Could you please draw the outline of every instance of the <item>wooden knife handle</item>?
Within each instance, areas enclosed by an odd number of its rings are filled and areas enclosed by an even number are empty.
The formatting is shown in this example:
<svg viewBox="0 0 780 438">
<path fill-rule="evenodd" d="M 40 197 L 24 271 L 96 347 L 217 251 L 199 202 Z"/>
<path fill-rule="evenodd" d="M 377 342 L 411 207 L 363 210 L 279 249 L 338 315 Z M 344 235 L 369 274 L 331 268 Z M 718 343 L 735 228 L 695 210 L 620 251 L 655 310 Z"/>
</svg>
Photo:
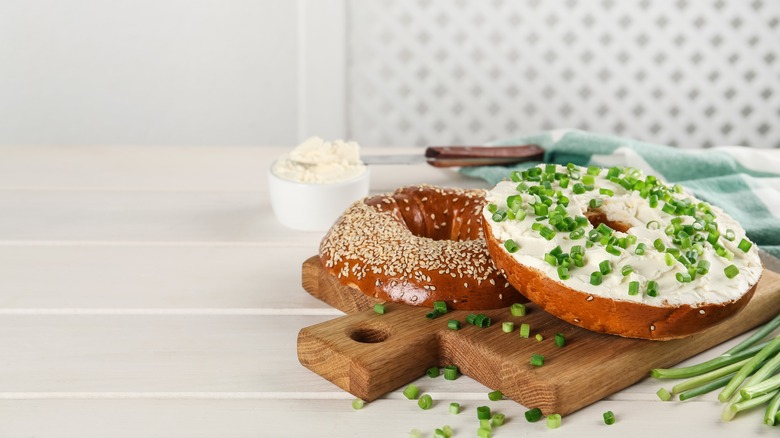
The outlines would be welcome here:
<svg viewBox="0 0 780 438">
<path fill-rule="evenodd" d="M 425 152 L 428 163 L 436 167 L 476 166 L 485 165 L 504 165 L 533 160 L 541 160 L 544 154 L 544 149 L 534 144 L 522 145 L 489 147 L 483 146 L 450 146 L 428 147 Z"/>
</svg>

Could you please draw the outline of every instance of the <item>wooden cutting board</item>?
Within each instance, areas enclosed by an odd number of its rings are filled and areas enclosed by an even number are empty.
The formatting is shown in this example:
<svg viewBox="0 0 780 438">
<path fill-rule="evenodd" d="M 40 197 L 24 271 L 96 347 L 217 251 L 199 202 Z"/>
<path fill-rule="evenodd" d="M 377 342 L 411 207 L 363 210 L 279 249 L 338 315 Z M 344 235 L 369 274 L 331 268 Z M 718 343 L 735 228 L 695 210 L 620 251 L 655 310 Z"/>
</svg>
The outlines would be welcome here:
<svg viewBox="0 0 780 438">
<path fill-rule="evenodd" d="M 769 320 L 780 311 L 780 275 L 766 269 L 751 302 L 737 315 L 714 327 L 688 338 L 664 342 L 630 339 L 591 332 L 557 319 L 529 302 L 527 316 L 513 317 L 508 309 L 481 311 L 452 311 L 433 320 L 424 317 L 431 309 L 392 303 L 386 305 L 387 312 L 382 316 L 373 312 L 375 300 L 341 285 L 335 278 L 324 272 L 317 257 L 312 257 L 303 263 L 303 287 L 312 295 L 349 314 L 342 317 L 302 329 L 298 336 L 298 356 L 301 364 L 359 398 L 371 401 L 420 377 L 431 366 L 457 365 L 461 372 L 529 408 L 538 407 L 546 414 L 555 413 L 566 415 L 631 385 L 648 376 L 652 368 L 672 366 Z M 481 328 L 465 323 L 468 313 L 483 313 L 492 319 L 491 327 Z M 528 339 L 519 337 L 519 323 L 530 323 L 532 336 Z M 542 367 L 531 366 L 531 354 L 541 354 L 546 358 Z M 554 344 L 554 333 L 563 333 L 567 345 L 561 349 Z M 502 332 L 501 324 L 506 321 L 514 321 L 516 330 L 511 333 Z M 449 330 L 446 323 L 449 319 L 461 320 L 461 330 Z M 533 338 L 538 332 L 545 338 L 540 342 Z"/>
</svg>

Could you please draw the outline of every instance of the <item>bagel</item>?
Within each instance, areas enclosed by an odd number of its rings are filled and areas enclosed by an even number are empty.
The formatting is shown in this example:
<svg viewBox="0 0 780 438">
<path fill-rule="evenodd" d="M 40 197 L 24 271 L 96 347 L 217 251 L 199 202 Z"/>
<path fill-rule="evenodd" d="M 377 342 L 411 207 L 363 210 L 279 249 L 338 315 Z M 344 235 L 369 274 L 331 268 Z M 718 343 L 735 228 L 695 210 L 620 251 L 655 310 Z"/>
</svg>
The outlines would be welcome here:
<svg viewBox="0 0 780 438">
<path fill-rule="evenodd" d="M 680 186 L 670 186 L 635 169 L 544 165 L 511 174 L 511 181 L 502 181 L 486 194 L 487 204 L 483 210 L 483 225 L 489 251 L 496 265 L 505 272 L 510 283 L 529 299 L 556 317 L 592 331 L 634 338 L 665 340 L 689 336 L 734 315 L 748 303 L 754 292 L 763 269 L 756 246 L 745 235 L 745 230 L 723 211 L 684 192 Z"/>
<path fill-rule="evenodd" d="M 481 215 L 485 203 L 484 190 L 468 190 L 421 185 L 401 188 L 390 194 L 372 196 L 356 202 L 345 211 L 323 238 L 319 252 L 322 266 L 342 284 L 379 300 L 405 303 L 411 305 L 432 307 L 435 301 L 445 301 L 450 309 L 488 309 L 504 307 L 527 300 L 510 285 L 491 260 L 482 234 Z"/>
</svg>

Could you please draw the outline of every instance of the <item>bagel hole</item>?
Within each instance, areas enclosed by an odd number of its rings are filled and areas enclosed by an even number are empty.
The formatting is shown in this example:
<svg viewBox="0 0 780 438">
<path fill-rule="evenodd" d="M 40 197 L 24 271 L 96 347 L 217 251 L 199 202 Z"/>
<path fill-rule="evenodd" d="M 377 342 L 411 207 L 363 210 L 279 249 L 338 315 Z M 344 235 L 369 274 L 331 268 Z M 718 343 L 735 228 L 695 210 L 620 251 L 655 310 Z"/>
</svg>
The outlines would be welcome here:
<svg viewBox="0 0 780 438">
<path fill-rule="evenodd" d="M 603 223 L 614 230 L 625 233 L 633 227 L 623 222 L 617 221 L 611 221 L 603 211 L 596 209 L 592 209 L 594 210 L 589 210 L 584 214 L 594 228 Z"/>
<path fill-rule="evenodd" d="M 353 340 L 360 343 L 381 343 L 390 337 L 390 331 L 385 328 L 379 327 L 360 327 L 353 330 L 349 333 L 349 337 Z"/>
</svg>

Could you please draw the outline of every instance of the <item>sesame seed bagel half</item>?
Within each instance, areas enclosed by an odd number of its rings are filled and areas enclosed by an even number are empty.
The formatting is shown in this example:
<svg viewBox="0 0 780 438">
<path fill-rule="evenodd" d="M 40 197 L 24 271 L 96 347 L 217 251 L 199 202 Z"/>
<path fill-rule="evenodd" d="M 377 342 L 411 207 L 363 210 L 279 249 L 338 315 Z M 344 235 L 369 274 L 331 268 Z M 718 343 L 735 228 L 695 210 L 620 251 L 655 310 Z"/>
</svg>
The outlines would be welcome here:
<svg viewBox="0 0 780 438">
<path fill-rule="evenodd" d="M 485 203 L 484 190 L 468 190 L 421 185 L 400 188 L 392 193 L 368 197 L 351 205 L 327 233 L 320 244 L 320 259 L 323 267 L 342 284 L 379 300 L 405 303 L 410 305 L 432 307 L 435 301 L 445 301 L 450 309 L 489 309 L 506 307 L 514 303 L 528 301 L 507 282 L 490 258 L 482 233 L 481 220 L 482 209 Z"/>
<path fill-rule="evenodd" d="M 512 181 L 503 181 L 487 193 L 482 222 L 489 252 L 494 262 L 518 291 L 549 313 L 572 324 L 595 332 L 652 340 L 668 340 L 690 336 L 737 314 L 751 300 L 763 270 L 756 245 L 748 240 L 742 227 L 722 210 L 697 199 L 677 186 L 671 186 L 631 168 L 604 169 L 549 165 L 512 175 Z"/>
</svg>

